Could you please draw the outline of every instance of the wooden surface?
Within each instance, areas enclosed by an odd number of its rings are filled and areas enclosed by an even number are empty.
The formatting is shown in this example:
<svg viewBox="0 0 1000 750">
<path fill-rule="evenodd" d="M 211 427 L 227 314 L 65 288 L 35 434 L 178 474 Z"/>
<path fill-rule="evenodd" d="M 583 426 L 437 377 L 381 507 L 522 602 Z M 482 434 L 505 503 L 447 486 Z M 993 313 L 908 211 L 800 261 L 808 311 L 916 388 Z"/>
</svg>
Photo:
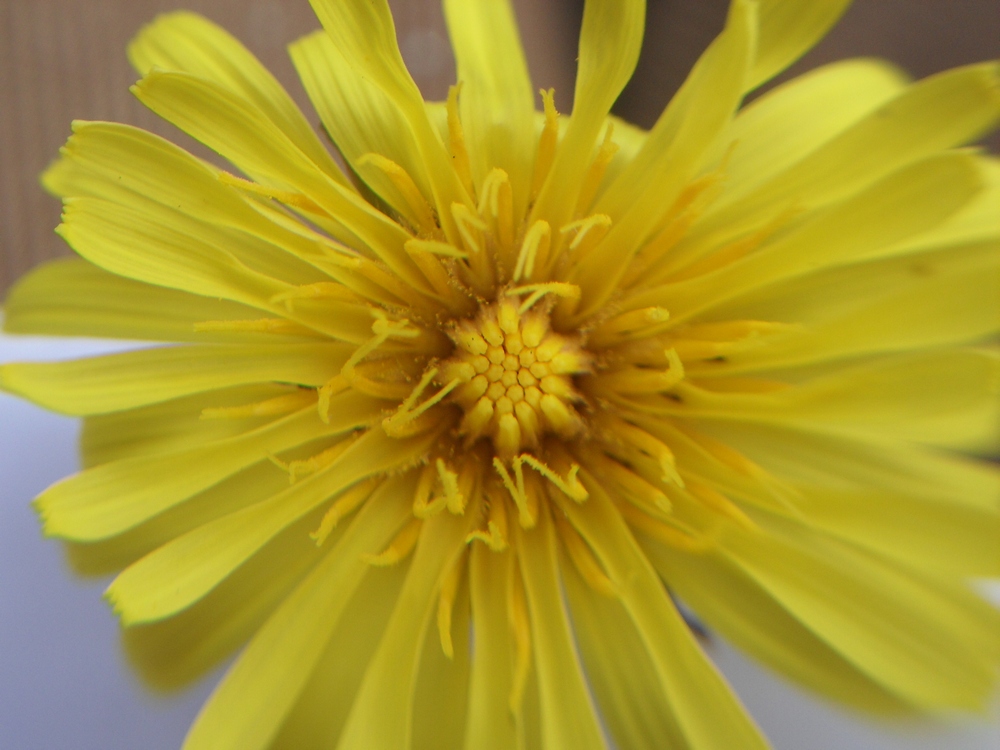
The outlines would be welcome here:
<svg viewBox="0 0 1000 750">
<path fill-rule="evenodd" d="M 125 45 L 135 32 L 158 13 L 183 7 L 201 12 L 239 37 L 277 76 L 303 105 L 305 98 L 284 48 L 289 42 L 319 26 L 305 0 L 0 0 L 0 297 L 13 280 L 40 261 L 69 251 L 52 232 L 59 219 L 59 203 L 41 191 L 37 178 L 68 136 L 71 119 L 106 119 L 139 125 L 191 147 L 191 142 L 144 109 L 127 91 L 136 78 L 125 57 Z M 957 64 L 998 56 L 1000 44 L 1000 4 L 995 0 L 858 0 L 842 25 L 795 69 L 802 70 L 832 59 L 858 54 L 887 56 L 920 76 Z M 637 74 L 619 103 L 616 111 L 639 124 L 650 125 L 699 53 L 720 28 L 727 3 L 723 0 L 649 0 L 647 41 Z M 515 0 L 536 87 L 556 86 L 560 110 L 569 110 L 581 0 Z M 392 0 L 401 47 L 427 97 L 442 98 L 455 74 L 438 0 Z"/>
</svg>

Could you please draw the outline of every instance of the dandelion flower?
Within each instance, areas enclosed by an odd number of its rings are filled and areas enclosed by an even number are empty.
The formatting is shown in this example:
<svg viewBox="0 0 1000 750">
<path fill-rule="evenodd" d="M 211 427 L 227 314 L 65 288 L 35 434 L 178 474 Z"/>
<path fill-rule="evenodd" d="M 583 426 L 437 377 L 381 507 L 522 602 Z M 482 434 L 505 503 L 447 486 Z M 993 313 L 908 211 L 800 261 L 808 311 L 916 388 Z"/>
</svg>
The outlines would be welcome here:
<svg viewBox="0 0 1000 750">
<path fill-rule="evenodd" d="M 82 472 L 49 488 L 36 501 L 47 535 L 63 539 L 81 572 L 121 571 L 106 593 L 125 626 L 124 645 L 141 672 L 159 686 L 183 685 L 244 647 L 191 729 L 185 748 L 607 748 L 757 748 L 767 743 L 707 658 L 674 603 L 680 599 L 714 631 L 813 691 L 872 712 L 977 710 L 990 698 L 1000 658 L 999 618 L 967 581 L 1000 573 L 1000 478 L 994 466 L 956 455 L 995 452 L 1000 364 L 988 342 L 1000 326 L 1000 163 L 964 146 L 990 130 L 1000 117 L 997 64 L 965 66 L 915 83 L 883 61 L 853 60 L 820 68 L 743 106 L 744 97 L 800 57 L 842 13 L 845 0 L 733 0 L 725 27 L 650 132 L 608 115 L 637 62 L 645 12 L 642 0 L 586 1 L 572 114 L 561 116 L 553 90 L 536 102 L 508 2 L 444 1 L 459 76 L 445 103 L 425 103 L 402 62 L 386 0 L 312 0 L 323 29 L 293 44 L 291 54 L 335 154 L 261 65 L 227 33 L 189 12 L 164 15 L 137 35 L 128 52 L 141 77 L 133 92 L 148 107 L 228 160 L 233 171 L 220 169 L 141 129 L 81 121 L 43 183 L 66 202 L 60 233 L 80 257 L 39 268 L 9 295 L 5 326 L 15 332 L 119 337 L 173 344 L 73 362 L 4 365 L 1 387 L 46 407 L 84 418 Z"/>
</svg>

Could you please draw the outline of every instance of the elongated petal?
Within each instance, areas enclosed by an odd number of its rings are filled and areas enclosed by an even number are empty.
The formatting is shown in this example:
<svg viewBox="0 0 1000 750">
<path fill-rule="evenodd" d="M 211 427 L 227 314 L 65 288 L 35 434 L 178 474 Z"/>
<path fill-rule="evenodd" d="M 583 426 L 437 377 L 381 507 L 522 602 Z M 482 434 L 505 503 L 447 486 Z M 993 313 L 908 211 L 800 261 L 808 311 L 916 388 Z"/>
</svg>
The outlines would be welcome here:
<svg viewBox="0 0 1000 750">
<path fill-rule="evenodd" d="M 269 71 L 237 40 L 222 28 L 194 13 L 182 11 L 162 15 L 144 28 L 130 43 L 128 51 L 130 61 L 142 76 L 155 68 L 192 74 L 210 80 L 247 99 L 281 130 L 304 153 L 330 177 L 346 185 L 346 180 L 295 103 Z"/>
<path fill-rule="evenodd" d="M 468 718 L 464 746 L 468 750 L 506 750 L 517 745 L 518 728 L 509 708 L 509 698 L 513 684 L 513 657 L 507 612 L 509 552 L 497 553 L 480 544 L 473 544 L 469 569 L 474 633 Z"/>
<path fill-rule="evenodd" d="M 398 602 L 376 653 L 370 663 L 337 746 L 338 750 L 366 750 L 373 747 L 410 748 L 414 694 L 419 657 L 439 586 L 447 567 L 462 550 L 470 522 L 468 512 L 465 518 L 442 514 L 425 521 L 409 572 Z"/>
<path fill-rule="evenodd" d="M 578 54 L 579 63 L 574 96 L 573 114 L 561 139 L 548 177 L 532 209 L 530 221 L 545 220 L 553 227 L 560 227 L 570 219 L 582 179 L 590 164 L 591 153 L 610 108 L 633 73 L 642 43 L 646 0 L 589 0 L 585 5 Z"/>
<path fill-rule="evenodd" d="M 584 297 L 580 316 L 594 312 L 605 304 L 627 268 L 628 262 L 686 185 L 695 175 L 703 157 L 732 117 L 742 96 L 744 79 L 753 54 L 756 32 L 755 4 L 738 1 L 733 4 L 726 28 L 701 58 L 683 87 L 652 130 L 634 160 L 598 202 L 596 212 L 609 214 L 615 223 L 602 243 L 585 257 L 580 259 L 570 278 L 581 285 Z"/>
<path fill-rule="evenodd" d="M 964 154 L 947 154 L 928 158 L 891 175 L 868 189 L 812 217 L 768 246 L 717 271 L 636 295 L 629 304 L 638 307 L 667 298 L 672 320 L 682 320 L 750 289 L 820 268 L 850 263 L 891 251 L 894 244 L 914 237 L 941 224 L 970 201 L 984 186 L 984 178 L 975 158 Z"/>
<path fill-rule="evenodd" d="M 339 542 L 281 605 L 258 632 L 203 709 L 185 741 L 184 750 L 252 750 L 267 747 L 311 674 L 368 567 L 361 559 L 362 555 L 387 543 L 410 515 L 412 481 L 398 480 L 386 483 L 384 490 L 358 514 Z M 255 717 L 252 722 L 235 720 L 247 715 Z"/>
<path fill-rule="evenodd" d="M 428 116 L 419 90 L 407 71 L 397 44 L 394 25 L 386 0 L 310 0 L 315 12 L 340 51 L 362 75 L 372 81 L 391 101 L 405 119 L 418 146 L 433 190 L 433 198 L 443 227 L 450 239 L 456 242 L 460 239 L 449 208 L 455 202 L 467 204 L 469 200 L 457 174 L 450 164 L 451 160 Z"/>
<path fill-rule="evenodd" d="M 407 566 L 399 565 L 386 568 L 369 568 L 345 610 L 348 616 L 340 618 L 328 639 L 326 649 L 317 660 L 308 681 L 301 689 L 294 705 L 288 713 L 273 743 L 274 750 L 298 750 L 302 748 L 327 747 L 340 735 L 369 663 L 380 643 L 387 623 L 393 611 L 408 570 Z"/>
<path fill-rule="evenodd" d="M 755 88 L 779 73 L 794 62 L 820 40 L 837 21 L 850 4 L 852 0 L 760 0 L 760 39 L 754 67 L 747 83 L 749 89 Z"/>
<path fill-rule="evenodd" d="M 0 387 L 53 410 L 72 415 L 100 414 L 138 407 L 208 390 L 254 383 L 276 382 L 315 387 L 321 386 L 340 369 L 351 353 L 350 347 L 328 343 L 278 345 L 219 345 L 164 347 L 64 362 L 7 364 L 0 367 Z"/>
<path fill-rule="evenodd" d="M 122 640 L 126 655 L 144 681 L 159 690 L 178 690 L 216 668 L 247 642 L 295 587 L 302 578 L 323 556 L 324 550 L 317 548 L 308 535 L 311 526 L 318 520 L 308 517 L 277 538 L 212 592 L 191 608 L 167 620 L 131 627 L 123 631 Z M 335 536 L 328 541 L 332 545 L 336 540 Z"/>
<path fill-rule="evenodd" d="M 686 363 L 686 371 L 694 376 L 721 376 L 869 354 L 979 341 L 1000 329 L 1000 244 L 998 240 L 951 247 L 933 252 L 883 259 L 808 275 L 756 291 L 727 307 L 734 318 L 790 322 L 796 329 L 727 353 L 724 362 Z"/>
<path fill-rule="evenodd" d="M 745 194 L 791 166 L 902 92 L 909 81 L 904 72 L 884 61 L 872 59 L 852 59 L 827 65 L 795 78 L 760 97 L 739 112 L 718 145 L 716 158 L 721 159 L 732 146 L 726 165 L 726 200 L 732 200 L 737 193 Z"/>
<path fill-rule="evenodd" d="M 790 208 L 807 209 L 850 195 L 904 165 L 936 152 L 973 141 L 989 130 L 1000 118 L 1000 69 L 994 62 L 959 68 L 932 76 L 910 86 L 847 129 L 747 195 L 734 194 L 731 200 L 723 196 L 676 250 L 675 255 L 680 256 L 710 247 L 763 225 L 777 214 Z"/>
<path fill-rule="evenodd" d="M 1000 565 L 1000 551 L 996 544 L 996 528 L 1000 520 L 1000 473 L 996 467 L 885 440 L 859 440 L 770 425 L 727 425 L 711 433 L 770 470 L 801 487 L 802 495 L 797 504 L 817 526 L 913 566 L 966 575 L 988 575 Z M 944 528 L 955 529 L 942 534 Z"/>
<path fill-rule="evenodd" d="M 533 660 L 538 682 L 541 705 L 543 747 L 547 750 L 569 747 L 602 750 L 606 747 L 575 648 L 569 622 L 560 595 L 556 542 L 551 520 L 542 512 L 537 527 L 528 533 L 517 527 L 517 545 L 530 613 Z"/>
<path fill-rule="evenodd" d="M 111 273 L 81 259 L 60 259 L 42 265 L 21 279 L 8 294 L 4 308 L 4 330 L 12 333 L 121 338 L 147 341 L 244 343 L 301 340 L 301 337 L 274 333 L 195 331 L 195 324 L 203 321 L 252 320 L 262 317 L 259 310 L 241 304 L 133 281 Z"/>
<path fill-rule="evenodd" d="M 419 148 L 409 131 L 406 121 L 389 97 L 356 70 L 340 52 L 330 35 L 321 30 L 297 40 L 288 49 L 302 81 L 323 122 L 324 127 L 344 157 L 372 189 L 398 211 L 405 211 L 406 200 L 386 174 L 377 168 L 360 165 L 361 157 L 372 153 L 384 156 L 402 167 L 426 196 L 432 195 L 429 179 Z"/>
<path fill-rule="evenodd" d="M 130 458 L 92 468 L 58 483 L 41 494 L 35 502 L 49 535 L 82 541 L 102 539 L 124 531 L 166 510 L 244 468 L 310 440 L 344 431 L 371 422 L 380 412 L 381 402 L 348 393 L 331 408 L 331 421 L 327 425 L 320 420 L 315 408 L 309 408 L 236 437 L 166 454 Z"/>
<path fill-rule="evenodd" d="M 701 651 L 683 620 L 671 602 L 658 577 L 604 491 L 592 479 L 584 477 L 591 496 L 583 505 L 565 504 L 567 515 L 596 553 L 616 589 L 618 596 L 636 627 L 648 652 L 660 685 L 675 714 L 677 723 L 688 743 L 694 747 L 715 747 L 766 748 L 766 742 L 713 666 Z"/>
<path fill-rule="evenodd" d="M 432 438 L 412 438 L 403 442 L 394 442 L 380 431 L 372 430 L 352 444 L 336 461 L 266 500 L 201 526 L 167 544 L 123 571 L 108 588 L 107 595 L 125 624 L 150 621 L 169 616 L 189 606 L 206 594 L 279 532 L 321 503 L 335 496 L 355 483 L 370 476 L 384 474 L 411 463 L 425 453 Z"/>
<path fill-rule="evenodd" d="M 893 714 L 911 708 L 852 665 L 808 628 L 791 615 L 742 571 L 716 554 L 694 556 L 648 540 L 643 546 L 651 561 L 676 594 L 698 614 L 708 626 L 735 645 L 808 688 L 830 698 L 866 711 Z"/>
<path fill-rule="evenodd" d="M 447 0 L 443 5 L 456 58 L 458 79 L 463 85 L 460 104 L 463 129 L 468 140 L 474 180 L 478 186 L 492 168 L 499 167 L 509 175 L 514 197 L 514 216 L 522 216 L 527 202 L 535 148 L 534 97 L 513 10 L 508 0 Z"/>
<path fill-rule="evenodd" d="M 401 247 L 408 237 L 402 229 L 359 197 L 321 172 L 271 123 L 230 93 L 208 81 L 187 74 L 153 71 L 132 88 L 136 96 L 155 112 L 230 160 L 253 177 L 306 195 L 364 241 L 371 251 L 405 276 L 409 270 L 412 283 L 420 286 L 420 277 Z"/>
<path fill-rule="evenodd" d="M 572 564 L 564 560 L 562 578 L 573 618 L 574 632 L 594 695 L 601 709 L 601 714 L 618 747 L 639 750 L 658 750 L 664 747 L 687 747 L 661 687 L 644 645 L 621 603 L 597 593 L 585 583 Z"/>
<path fill-rule="evenodd" d="M 977 708 L 987 699 L 995 674 L 999 615 L 983 602 L 976 604 L 971 593 L 963 603 L 937 591 L 929 579 L 921 580 L 799 529 L 781 539 L 731 531 L 724 544 L 729 557 L 790 611 L 864 672 L 907 699 L 925 708 Z"/>
</svg>

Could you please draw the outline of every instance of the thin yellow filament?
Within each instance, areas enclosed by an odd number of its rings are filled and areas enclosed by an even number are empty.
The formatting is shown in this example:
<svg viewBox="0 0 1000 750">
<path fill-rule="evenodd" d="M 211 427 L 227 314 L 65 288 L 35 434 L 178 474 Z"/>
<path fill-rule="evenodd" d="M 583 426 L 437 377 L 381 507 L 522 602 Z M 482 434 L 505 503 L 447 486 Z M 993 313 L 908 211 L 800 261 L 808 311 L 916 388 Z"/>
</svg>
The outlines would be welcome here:
<svg viewBox="0 0 1000 750">
<path fill-rule="evenodd" d="M 554 89 L 540 90 L 543 103 L 545 120 L 539 143 L 532 182 L 531 195 L 531 201 L 535 200 L 540 192 L 551 169 L 555 156 L 559 132 L 559 115 L 554 102 Z"/>
<path fill-rule="evenodd" d="M 578 198 L 576 209 L 577 216 L 584 213 L 592 204 L 608 167 L 619 150 L 619 146 L 612 141 L 613 131 L 613 123 L 609 123 L 607 127 L 603 141 L 584 179 Z"/>
<path fill-rule="evenodd" d="M 335 500 L 322 519 L 319 527 L 309 535 L 315 542 L 317 546 L 322 546 L 341 520 L 358 508 L 369 498 L 374 490 L 381 483 L 380 479 L 374 478 L 356 485 L 345 492 Z"/>
<path fill-rule="evenodd" d="M 408 172 L 398 164 L 384 156 L 376 153 L 368 153 L 361 156 L 357 161 L 357 166 L 362 167 L 370 165 L 385 174 L 400 193 L 406 203 L 416 224 L 424 233 L 431 234 L 437 229 L 437 224 L 431 204 L 426 199 Z"/>
<path fill-rule="evenodd" d="M 463 572 L 466 567 L 467 553 L 464 549 L 449 566 L 443 578 L 438 601 L 437 621 L 440 643 L 445 656 L 451 661 L 454 657 L 454 649 L 452 635 L 452 617 L 455 600 L 457 595 Z"/>
<path fill-rule="evenodd" d="M 200 415 L 200 419 L 242 419 L 263 416 L 273 416 L 291 413 L 314 403 L 316 398 L 316 392 L 311 389 L 307 389 L 244 405 L 229 407 L 211 407 L 203 409 Z"/>
<path fill-rule="evenodd" d="M 219 182 L 239 189 L 245 192 L 276 200 L 286 205 L 301 209 L 310 213 L 326 216 L 327 212 L 308 197 L 303 194 L 273 189 L 245 179 L 237 177 L 227 172 L 221 171 L 218 175 Z"/>
<path fill-rule="evenodd" d="M 450 86 L 446 105 L 449 136 L 449 145 L 455 170 L 469 195 L 474 195 L 475 193 L 471 172 L 470 160 L 464 136 L 464 130 L 462 126 L 458 108 L 458 100 L 463 84 L 459 81 L 458 84 Z"/>
<path fill-rule="evenodd" d="M 423 522 L 420 518 L 412 518 L 400 531 L 385 550 L 377 554 L 366 553 L 361 556 L 362 562 L 378 567 L 387 567 L 393 565 L 406 558 L 414 549 L 418 541 Z"/>
</svg>

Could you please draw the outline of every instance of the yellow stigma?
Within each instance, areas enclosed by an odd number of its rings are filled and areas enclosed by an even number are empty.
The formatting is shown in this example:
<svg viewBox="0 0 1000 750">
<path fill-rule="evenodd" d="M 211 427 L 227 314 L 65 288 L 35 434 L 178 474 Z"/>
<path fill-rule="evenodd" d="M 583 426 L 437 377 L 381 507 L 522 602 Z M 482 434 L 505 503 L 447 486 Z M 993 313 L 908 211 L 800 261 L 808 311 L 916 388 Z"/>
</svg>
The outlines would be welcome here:
<svg viewBox="0 0 1000 750">
<path fill-rule="evenodd" d="M 461 383 L 449 397 L 466 411 L 459 430 L 470 443 L 483 436 L 491 438 L 499 457 L 509 458 L 525 447 L 536 447 L 544 433 L 552 432 L 566 438 L 575 436 L 582 427 L 582 421 L 574 405 L 582 400 L 574 385 L 573 376 L 590 372 L 590 360 L 577 339 L 551 331 L 547 306 L 532 307 L 511 295 L 512 289 L 495 303 L 482 307 L 477 317 L 458 322 L 450 334 L 456 345 L 455 354 L 440 365 L 436 380 L 442 384 L 457 381 Z"/>
</svg>

